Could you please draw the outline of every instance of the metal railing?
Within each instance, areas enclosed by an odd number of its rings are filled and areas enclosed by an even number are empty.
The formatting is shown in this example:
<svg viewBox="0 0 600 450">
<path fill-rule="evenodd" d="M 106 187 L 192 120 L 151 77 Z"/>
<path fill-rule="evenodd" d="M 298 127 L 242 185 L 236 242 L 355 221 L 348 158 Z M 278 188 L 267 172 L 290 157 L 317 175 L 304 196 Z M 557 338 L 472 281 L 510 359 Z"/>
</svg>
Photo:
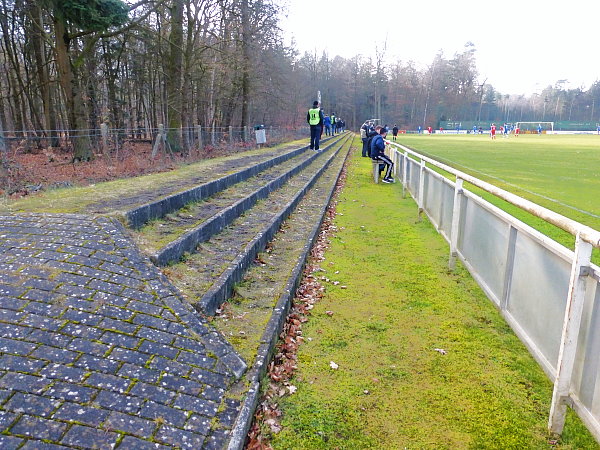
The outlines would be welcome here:
<svg viewBox="0 0 600 450">
<path fill-rule="evenodd" d="M 398 144 L 388 142 L 397 177 L 402 181 L 403 193 L 408 191 L 417 202 L 420 213 L 424 212 L 450 245 L 449 266 L 453 270 L 458 257 L 553 382 L 554 388 L 548 426 L 551 431 L 561 434 L 564 424 L 567 405 L 572 407 L 596 438 L 600 441 L 600 287 L 600 268 L 591 263 L 592 247 L 600 247 L 600 232 Z M 576 236 L 574 252 L 464 188 L 464 180 Z M 454 182 L 427 165 L 441 169 L 457 177 Z"/>
</svg>

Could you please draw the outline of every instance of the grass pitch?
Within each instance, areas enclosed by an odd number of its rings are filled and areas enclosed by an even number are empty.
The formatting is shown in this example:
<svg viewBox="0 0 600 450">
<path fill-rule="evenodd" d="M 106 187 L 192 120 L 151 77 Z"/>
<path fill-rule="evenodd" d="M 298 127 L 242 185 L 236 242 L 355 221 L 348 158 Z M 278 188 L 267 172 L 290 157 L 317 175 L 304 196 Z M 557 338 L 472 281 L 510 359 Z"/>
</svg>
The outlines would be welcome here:
<svg viewBox="0 0 600 450">
<path fill-rule="evenodd" d="M 493 141 L 488 135 L 446 135 L 402 135 L 398 137 L 398 143 L 405 145 L 420 153 L 424 154 L 527 199 L 588 226 L 600 230 L 600 140 L 600 135 L 524 135 L 506 138 L 499 136 Z M 469 189 L 569 248 L 574 247 L 574 237 L 567 233 L 491 195 L 471 186 Z M 593 262 L 600 263 L 600 253 L 596 249 Z"/>
</svg>

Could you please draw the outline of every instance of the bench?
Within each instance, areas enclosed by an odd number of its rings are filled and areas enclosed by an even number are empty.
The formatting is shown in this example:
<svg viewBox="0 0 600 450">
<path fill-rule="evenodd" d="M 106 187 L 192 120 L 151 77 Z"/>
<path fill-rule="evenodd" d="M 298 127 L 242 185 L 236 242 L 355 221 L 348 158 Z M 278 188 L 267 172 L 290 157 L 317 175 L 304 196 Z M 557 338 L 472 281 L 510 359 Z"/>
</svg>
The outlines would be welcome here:
<svg viewBox="0 0 600 450">
<path fill-rule="evenodd" d="M 375 160 L 372 160 L 372 168 L 374 181 L 377 185 L 379 181 L 379 176 L 380 172 L 379 170 L 380 162 Z"/>
</svg>

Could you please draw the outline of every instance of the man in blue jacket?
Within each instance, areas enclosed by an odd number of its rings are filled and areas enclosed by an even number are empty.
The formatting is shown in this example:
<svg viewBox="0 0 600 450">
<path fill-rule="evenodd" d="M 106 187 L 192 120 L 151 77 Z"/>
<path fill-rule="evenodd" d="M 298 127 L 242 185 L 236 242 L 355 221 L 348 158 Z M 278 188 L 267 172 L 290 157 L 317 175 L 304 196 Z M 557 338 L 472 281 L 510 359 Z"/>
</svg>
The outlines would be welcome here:
<svg viewBox="0 0 600 450">
<path fill-rule="evenodd" d="M 372 138 L 370 146 L 370 155 L 373 160 L 378 161 L 386 166 L 386 171 L 385 175 L 382 180 L 385 183 L 393 183 L 394 181 L 393 176 L 392 178 L 393 163 L 389 157 L 385 153 L 385 144 L 384 140 L 387 134 L 387 131 L 385 127 L 382 127 L 376 136 Z"/>
</svg>

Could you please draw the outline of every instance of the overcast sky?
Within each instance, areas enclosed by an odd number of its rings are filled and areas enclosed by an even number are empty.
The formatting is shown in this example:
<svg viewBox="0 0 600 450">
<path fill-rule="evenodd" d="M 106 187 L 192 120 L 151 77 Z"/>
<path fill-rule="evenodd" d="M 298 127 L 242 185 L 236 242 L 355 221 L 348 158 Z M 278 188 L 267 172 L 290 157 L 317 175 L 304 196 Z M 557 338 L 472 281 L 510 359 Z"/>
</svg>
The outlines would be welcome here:
<svg viewBox="0 0 600 450">
<path fill-rule="evenodd" d="M 598 29 L 600 20 L 600 0 L 545 0 L 505 0 L 493 3 L 471 0 L 440 1 L 388 0 L 369 1 L 349 0 L 287 0 L 288 16 L 282 23 L 288 44 L 294 37 L 298 50 L 321 53 L 325 49 L 331 58 L 338 55 L 348 58 L 361 54 L 365 55 L 374 54 L 375 45 L 380 49 L 387 45 L 386 60 L 414 61 L 420 69 L 429 65 L 440 49 L 448 59 L 461 50 L 469 40 L 475 44 L 477 65 L 481 82 L 485 79 L 503 94 L 532 94 L 563 79 L 570 81 L 565 87 L 588 87 L 600 77 L 600 46 Z"/>
</svg>

